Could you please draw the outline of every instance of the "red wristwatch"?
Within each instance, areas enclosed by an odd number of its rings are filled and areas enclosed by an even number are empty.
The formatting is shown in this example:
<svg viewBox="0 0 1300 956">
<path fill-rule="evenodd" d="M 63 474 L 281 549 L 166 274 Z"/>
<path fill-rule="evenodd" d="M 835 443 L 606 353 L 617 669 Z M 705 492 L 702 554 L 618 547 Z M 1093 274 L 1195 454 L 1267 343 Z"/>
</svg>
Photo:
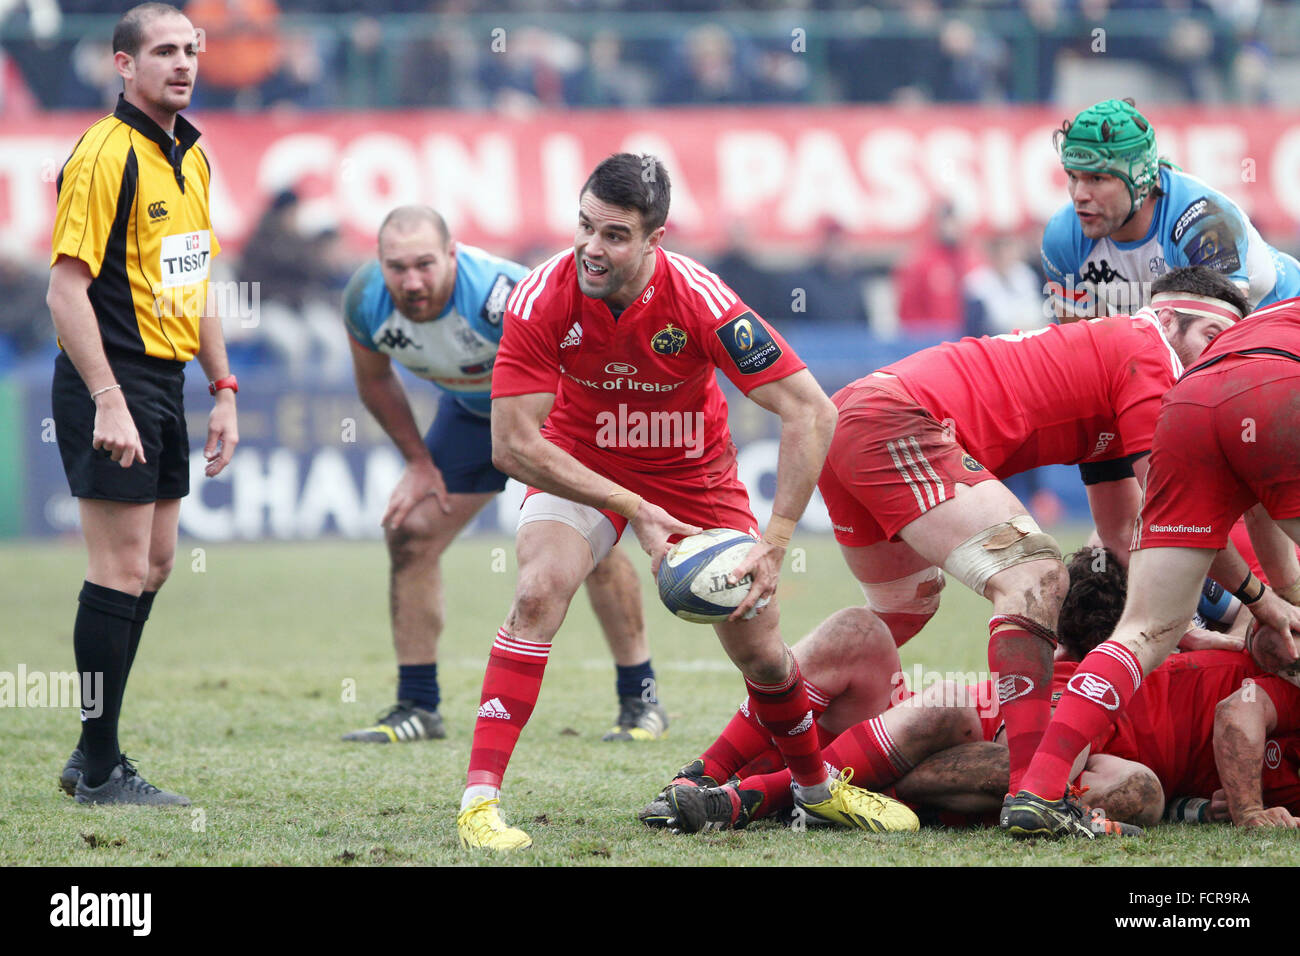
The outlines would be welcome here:
<svg viewBox="0 0 1300 956">
<path fill-rule="evenodd" d="M 209 390 L 211 395 L 215 396 L 216 392 L 221 389 L 229 389 L 236 393 L 238 392 L 238 385 L 236 377 L 233 373 L 223 378 L 209 383 Z"/>
</svg>

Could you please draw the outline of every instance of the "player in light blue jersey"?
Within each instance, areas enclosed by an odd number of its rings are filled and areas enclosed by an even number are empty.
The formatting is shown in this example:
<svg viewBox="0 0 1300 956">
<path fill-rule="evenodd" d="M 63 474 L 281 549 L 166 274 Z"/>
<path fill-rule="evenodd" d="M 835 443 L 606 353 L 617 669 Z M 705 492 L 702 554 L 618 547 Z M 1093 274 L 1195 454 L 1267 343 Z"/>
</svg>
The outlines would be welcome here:
<svg viewBox="0 0 1300 956">
<path fill-rule="evenodd" d="M 508 477 L 492 465 L 490 410 L 491 379 L 508 296 L 527 268 L 452 240 L 443 217 L 426 206 L 401 206 L 388 213 L 378 232 L 378 258 L 357 270 L 344 292 L 344 311 L 360 398 L 401 452 L 407 465 L 382 517 L 390 559 L 390 616 L 398 664 L 397 702 L 372 726 L 345 735 L 344 740 L 383 743 L 445 737 L 435 660 L 444 617 L 439 559 L 456 536 L 506 483 Z M 616 548 L 587 578 L 589 596 L 612 652 L 618 672 L 619 716 L 605 740 L 648 740 L 665 735 L 668 717 L 658 702 L 642 615 L 639 580 L 629 559 Z M 422 438 L 394 366 L 394 359 L 442 391 L 435 420 Z"/>
<path fill-rule="evenodd" d="M 1084 110 L 1054 134 L 1054 142 L 1068 177 L 1071 202 L 1058 211 L 1045 227 L 1041 253 L 1053 313 L 1063 321 L 1112 314 L 1130 314 L 1148 303 L 1150 282 L 1166 272 L 1183 266 L 1204 265 L 1227 274 L 1248 298 L 1252 310 L 1300 294 L 1300 262 L 1266 244 L 1245 213 L 1229 198 L 1159 157 L 1153 128 L 1129 100 L 1109 99 Z"/>
</svg>

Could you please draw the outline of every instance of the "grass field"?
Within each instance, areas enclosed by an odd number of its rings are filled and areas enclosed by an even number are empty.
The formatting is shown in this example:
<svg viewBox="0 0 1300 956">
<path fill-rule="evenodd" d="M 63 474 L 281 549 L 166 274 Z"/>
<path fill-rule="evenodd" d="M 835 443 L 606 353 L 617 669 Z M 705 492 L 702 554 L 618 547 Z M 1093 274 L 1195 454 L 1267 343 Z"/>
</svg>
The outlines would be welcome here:
<svg viewBox="0 0 1300 956">
<path fill-rule="evenodd" d="M 1158 828 L 1142 841 L 1015 845 L 994 830 L 878 836 L 849 832 L 790 832 L 772 823 L 705 837 L 674 836 L 640 827 L 633 815 L 675 769 L 709 743 L 743 696 L 742 684 L 708 627 L 675 620 L 658 603 L 646 574 L 645 604 L 660 692 L 673 720 L 669 740 L 648 744 L 605 744 L 598 739 L 614 715 L 613 670 L 588 605 L 580 596 L 556 640 L 542 696 L 506 777 L 505 811 L 536 841 L 532 851 L 504 859 L 469 854 L 458 848 L 454 823 L 487 650 L 508 605 L 515 575 L 511 541 L 476 537 L 456 544 L 444 562 L 449 607 L 440 663 L 448 741 L 379 747 L 341 743 L 340 734 L 365 724 L 393 698 L 395 669 L 386 619 L 387 559 L 380 543 L 240 544 L 180 545 L 175 573 L 157 601 L 130 684 L 120 738 L 147 778 L 194 798 L 193 809 L 80 808 L 56 788 L 56 777 L 78 733 L 76 710 L 27 707 L 1 710 L 0 865 L 686 865 L 1297 865 L 1300 852 L 1293 833 L 1236 831 L 1224 826 Z M 12 543 L 0 547 L 4 621 L 0 625 L 0 671 L 73 671 L 71 629 L 85 560 L 78 542 L 54 544 Z M 937 618 L 904 651 L 904 666 L 949 671 L 985 671 L 987 604 L 952 584 Z M 830 538 L 807 538 L 804 572 L 787 571 L 782 581 L 784 631 L 790 643 L 836 609 L 862 601 Z"/>
</svg>

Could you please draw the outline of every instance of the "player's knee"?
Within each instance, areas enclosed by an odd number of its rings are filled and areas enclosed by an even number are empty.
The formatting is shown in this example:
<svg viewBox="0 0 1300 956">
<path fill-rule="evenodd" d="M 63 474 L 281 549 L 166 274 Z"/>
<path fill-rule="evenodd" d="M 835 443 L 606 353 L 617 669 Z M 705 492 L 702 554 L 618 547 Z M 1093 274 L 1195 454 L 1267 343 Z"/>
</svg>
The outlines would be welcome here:
<svg viewBox="0 0 1300 956">
<path fill-rule="evenodd" d="M 425 516 L 413 510 L 397 528 L 388 529 L 385 536 L 393 570 L 398 571 L 422 561 L 437 558 L 437 540 L 432 522 Z"/>
<path fill-rule="evenodd" d="M 553 623 L 558 627 L 576 590 L 577 582 L 573 580 L 573 576 L 551 566 L 534 566 L 521 568 L 510 617 L 515 626 L 546 629 Z"/>
<path fill-rule="evenodd" d="M 161 557 L 150 557 L 144 585 L 144 590 L 156 591 L 165 583 L 174 567 L 174 553 Z"/>
<path fill-rule="evenodd" d="M 937 567 L 930 567 L 893 581 L 874 583 L 860 582 L 869 609 L 885 624 L 896 646 L 900 646 L 921 630 L 937 611 L 940 603 L 940 594 L 946 582 L 943 572 Z"/>
<path fill-rule="evenodd" d="M 1061 607 L 1069 590 L 1069 574 L 1064 564 L 1057 560 L 1037 560 L 1017 565 L 1007 569 L 990 581 L 985 595 L 1000 613 L 1023 615 L 1045 623 L 1049 622 L 1054 630 Z"/>
<path fill-rule="evenodd" d="M 1063 565 L 1060 547 L 1052 537 L 1041 530 L 1031 516 L 1022 514 L 994 525 L 972 536 L 951 551 L 944 562 L 944 569 L 979 594 L 992 599 L 997 595 L 1015 600 L 1015 589 L 1029 583 L 1037 590 L 1049 585 L 1057 608 L 1068 587 L 1068 576 Z M 1037 599 L 1022 598 L 1021 604 L 1035 603 Z M 1029 608 L 1017 608 L 1016 613 L 1027 613 Z M 1059 583 L 1059 597 L 1055 592 Z"/>
<path fill-rule="evenodd" d="M 794 652 L 805 675 L 812 679 L 813 672 L 828 669 L 857 671 L 897 657 L 894 641 L 889 629 L 879 616 L 868 607 L 851 607 L 835 612 L 814 631 L 795 645 Z"/>
</svg>

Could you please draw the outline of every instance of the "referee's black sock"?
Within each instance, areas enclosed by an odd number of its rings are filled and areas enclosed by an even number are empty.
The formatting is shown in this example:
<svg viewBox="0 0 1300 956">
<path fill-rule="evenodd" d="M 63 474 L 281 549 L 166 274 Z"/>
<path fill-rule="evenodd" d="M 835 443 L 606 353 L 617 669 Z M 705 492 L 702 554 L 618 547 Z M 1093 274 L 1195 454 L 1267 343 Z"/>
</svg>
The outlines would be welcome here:
<svg viewBox="0 0 1300 956">
<path fill-rule="evenodd" d="M 135 608 L 126 657 L 121 692 L 124 698 L 125 686 L 135 658 L 137 653 L 144 625 L 149 618 L 153 602 L 158 591 L 145 591 L 140 595 Z M 78 749 L 85 750 L 85 737 L 84 730 L 77 744 Z"/>
<path fill-rule="evenodd" d="M 117 733 L 127 659 L 138 598 L 133 595 L 87 582 L 83 583 L 74 630 L 74 649 L 78 671 L 82 676 L 82 748 L 86 756 L 84 775 L 87 786 L 94 787 L 103 784 L 119 761 L 119 747 Z"/>
</svg>

